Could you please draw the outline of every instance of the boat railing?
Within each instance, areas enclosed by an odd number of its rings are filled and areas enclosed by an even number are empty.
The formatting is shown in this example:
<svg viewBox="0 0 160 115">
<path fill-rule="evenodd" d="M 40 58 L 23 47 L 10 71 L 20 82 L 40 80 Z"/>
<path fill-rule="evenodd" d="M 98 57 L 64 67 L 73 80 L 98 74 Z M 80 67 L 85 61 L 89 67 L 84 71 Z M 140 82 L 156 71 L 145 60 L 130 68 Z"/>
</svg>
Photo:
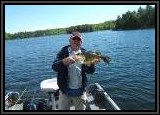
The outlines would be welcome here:
<svg viewBox="0 0 160 115">
<path fill-rule="evenodd" d="M 103 106 L 104 107 L 105 105 L 105 109 L 108 110 L 122 110 L 120 108 L 112 99 L 107 93 L 106 91 L 103 91 L 105 90 L 101 87 L 102 86 L 98 84 L 100 83 L 93 83 L 95 84 L 91 85 L 90 86 L 88 89 L 90 93 L 95 97 L 93 97 L 95 101 L 95 103 L 99 106 Z"/>
</svg>

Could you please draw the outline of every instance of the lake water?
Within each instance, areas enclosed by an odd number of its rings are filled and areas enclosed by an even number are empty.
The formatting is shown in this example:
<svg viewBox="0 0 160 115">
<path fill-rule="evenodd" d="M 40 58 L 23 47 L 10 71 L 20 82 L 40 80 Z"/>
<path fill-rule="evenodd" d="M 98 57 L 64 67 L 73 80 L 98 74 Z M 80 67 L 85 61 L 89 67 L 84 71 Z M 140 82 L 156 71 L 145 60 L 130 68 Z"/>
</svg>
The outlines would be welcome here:
<svg viewBox="0 0 160 115">
<path fill-rule="evenodd" d="M 83 33 L 83 47 L 92 51 L 99 50 L 102 54 L 110 56 L 112 59 L 111 63 L 108 65 L 102 62 L 96 65 L 96 70 L 94 74 L 88 75 L 89 83 L 99 82 L 105 90 L 118 105 L 122 110 L 155 110 L 155 29 L 147 29 L 145 30 L 116 31 L 102 31 L 86 33 Z M 50 36 L 33 38 L 18 40 L 5 41 L 5 93 L 12 91 L 19 91 L 21 94 L 24 90 L 28 95 L 34 93 L 35 97 L 40 97 L 45 94 L 40 89 L 40 82 L 46 79 L 56 77 L 56 73 L 52 70 L 51 66 L 56 55 L 59 51 L 64 45 L 68 45 L 69 34 L 64 34 L 62 35 Z"/>
</svg>

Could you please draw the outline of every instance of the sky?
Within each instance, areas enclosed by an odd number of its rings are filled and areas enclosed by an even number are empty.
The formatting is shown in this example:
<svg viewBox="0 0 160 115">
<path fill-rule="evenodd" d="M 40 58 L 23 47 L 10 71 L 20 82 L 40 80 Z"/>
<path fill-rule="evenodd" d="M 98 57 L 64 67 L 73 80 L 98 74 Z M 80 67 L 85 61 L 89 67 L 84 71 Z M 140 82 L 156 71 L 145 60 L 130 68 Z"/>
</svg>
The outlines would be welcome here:
<svg viewBox="0 0 160 115">
<path fill-rule="evenodd" d="M 145 8 L 147 6 L 145 5 L 5 5 L 5 32 L 10 33 L 14 33 L 18 32 L 42 30 L 48 29 L 63 28 L 78 25 L 88 24 L 92 24 L 103 23 L 104 21 L 115 20 L 116 20 L 118 15 L 120 16 L 128 11 L 137 11 L 139 7 Z"/>
</svg>

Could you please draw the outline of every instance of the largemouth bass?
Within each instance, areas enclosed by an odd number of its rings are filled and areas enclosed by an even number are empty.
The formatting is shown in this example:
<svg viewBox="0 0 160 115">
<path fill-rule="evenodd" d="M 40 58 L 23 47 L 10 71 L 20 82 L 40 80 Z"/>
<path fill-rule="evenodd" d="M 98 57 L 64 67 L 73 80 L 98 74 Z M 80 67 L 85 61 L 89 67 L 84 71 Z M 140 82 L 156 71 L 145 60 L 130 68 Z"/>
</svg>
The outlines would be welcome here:
<svg viewBox="0 0 160 115">
<path fill-rule="evenodd" d="M 108 64 L 110 64 L 108 63 L 112 60 L 111 59 L 110 57 L 105 55 L 101 55 L 101 53 L 100 52 L 96 52 L 88 51 L 89 52 L 81 53 L 77 53 L 76 55 L 81 63 L 85 64 L 95 59 L 99 59 Z"/>
</svg>

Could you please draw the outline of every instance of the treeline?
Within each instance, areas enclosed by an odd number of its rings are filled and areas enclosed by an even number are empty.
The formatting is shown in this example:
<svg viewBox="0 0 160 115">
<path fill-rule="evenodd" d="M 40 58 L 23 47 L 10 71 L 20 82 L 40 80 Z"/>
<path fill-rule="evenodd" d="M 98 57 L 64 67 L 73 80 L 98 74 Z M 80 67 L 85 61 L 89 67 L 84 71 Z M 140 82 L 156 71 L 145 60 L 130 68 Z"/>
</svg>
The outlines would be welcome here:
<svg viewBox="0 0 160 115">
<path fill-rule="evenodd" d="M 122 17 L 118 16 L 116 21 L 115 22 L 115 26 L 114 30 L 121 30 L 136 29 L 154 28 L 155 26 L 155 7 L 153 7 L 149 5 L 147 5 L 146 8 L 142 9 L 144 8 L 139 7 L 138 11 L 136 13 L 135 11 L 131 12 L 129 11 L 122 15 Z"/>
<path fill-rule="evenodd" d="M 20 39 L 34 37 L 46 36 L 53 35 L 57 35 L 66 33 L 66 28 L 61 28 L 59 29 L 54 29 L 40 30 L 35 31 L 31 32 L 20 32 L 12 34 L 8 33 L 5 32 L 5 38 L 6 40 L 15 39 Z"/>
<path fill-rule="evenodd" d="M 129 11 L 124 14 L 122 14 L 122 17 L 118 15 L 116 20 L 105 21 L 104 23 L 94 24 L 89 24 L 73 26 L 66 28 L 51 29 L 43 30 L 39 30 L 31 32 L 20 32 L 12 34 L 8 33 L 5 32 L 5 38 L 6 40 L 15 39 L 20 39 L 33 37 L 46 36 L 52 35 L 65 34 L 69 34 L 73 31 L 88 32 L 98 31 L 103 30 L 120 30 L 137 29 L 154 28 L 155 26 L 155 7 L 153 7 L 149 5 L 147 5 L 144 9 L 140 7 L 139 8 L 137 12 L 135 11 L 131 12 Z"/>
<path fill-rule="evenodd" d="M 66 28 L 53 29 L 41 30 L 30 32 L 19 32 L 14 34 L 6 33 L 5 34 L 5 38 L 6 40 L 15 39 L 20 39 L 32 37 L 46 36 L 53 35 L 65 34 L 69 34 L 74 31 L 85 32 L 89 32 L 103 30 L 112 29 L 114 26 L 114 21 L 105 21 L 107 22 L 96 24 L 89 24 L 81 25 L 73 26 Z"/>
<path fill-rule="evenodd" d="M 82 25 L 72 26 L 68 28 L 66 28 L 66 33 L 68 34 L 74 31 L 85 32 L 91 32 L 95 31 L 106 30 L 113 29 L 115 25 L 115 21 L 105 21 L 104 23 L 94 24 L 88 24 Z"/>
</svg>

